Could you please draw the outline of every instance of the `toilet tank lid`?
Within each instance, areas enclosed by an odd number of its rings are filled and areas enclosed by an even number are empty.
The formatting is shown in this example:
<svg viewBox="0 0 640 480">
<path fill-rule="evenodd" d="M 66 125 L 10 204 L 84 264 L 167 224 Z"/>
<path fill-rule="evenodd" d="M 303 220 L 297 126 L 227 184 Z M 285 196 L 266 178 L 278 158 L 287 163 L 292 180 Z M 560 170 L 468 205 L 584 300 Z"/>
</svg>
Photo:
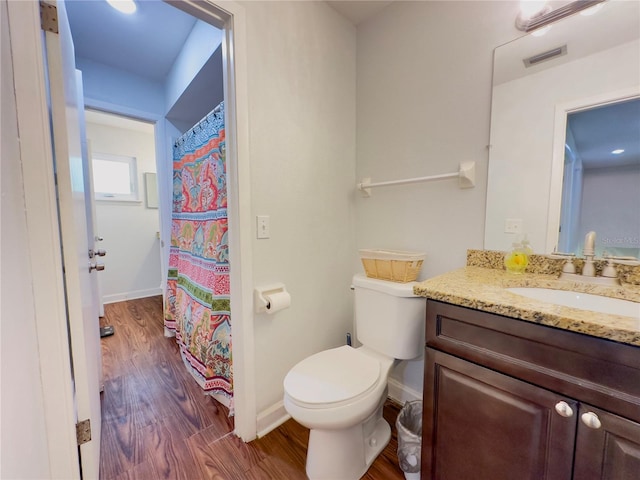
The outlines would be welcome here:
<svg viewBox="0 0 640 480">
<path fill-rule="evenodd" d="M 368 289 L 380 292 L 399 297 L 414 297 L 413 288 L 418 282 L 413 282 L 401 283 L 375 279 L 367 277 L 363 274 L 359 273 L 354 275 L 352 280 L 354 287 Z"/>
</svg>

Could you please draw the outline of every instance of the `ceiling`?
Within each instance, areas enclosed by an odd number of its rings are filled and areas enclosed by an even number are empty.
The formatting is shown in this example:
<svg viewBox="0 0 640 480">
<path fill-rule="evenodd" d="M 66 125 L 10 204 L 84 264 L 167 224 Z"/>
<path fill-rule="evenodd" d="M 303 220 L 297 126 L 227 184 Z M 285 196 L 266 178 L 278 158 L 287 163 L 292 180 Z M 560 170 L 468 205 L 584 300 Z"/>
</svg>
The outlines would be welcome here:
<svg viewBox="0 0 640 480">
<path fill-rule="evenodd" d="M 356 25 L 365 20 L 373 16 L 379 12 L 395 0 L 380 0 L 372 1 L 368 0 L 352 1 L 345 0 L 341 1 L 329 1 L 327 0 L 326 3 L 335 10 Z"/>
<path fill-rule="evenodd" d="M 640 164 L 640 98 L 628 101 L 604 106 L 570 114 L 568 118 L 568 125 L 571 131 L 584 169 Z M 625 149 L 623 153 L 617 155 L 610 153 L 615 149 Z"/>
<path fill-rule="evenodd" d="M 67 0 L 65 3 L 75 46 L 76 57 L 84 58 L 131 73 L 155 82 L 163 82 L 171 68 L 185 41 L 196 22 L 195 18 L 160 0 L 137 0 L 137 11 L 132 15 L 124 14 L 110 7 L 105 0 Z M 327 1 L 330 6 L 348 19 L 355 25 L 379 12 L 393 1 Z"/>
<path fill-rule="evenodd" d="M 65 2 L 77 59 L 87 59 L 142 78 L 164 86 L 176 60 L 197 22 L 196 18 L 160 0 L 136 0 L 137 10 L 133 15 L 124 14 L 110 7 L 105 0 L 66 0 Z M 222 61 L 219 47 L 194 77 L 189 85 L 166 114 L 167 119 L 183 133 L 211 110 L 223 97 L 222 77 L 221 73 Z"/>
<path fill-rule="evenodd" d="M 185 41 L 196 22 L 195 18 L 160 0 L 137 1 L 138 11 L 133 15 L 123 14 L 110 7 L 105 0 L 66 0 L 66 5 L 77 57 L 86 58 L 139 76 L 157 82 L 163 82 L 170 70 Z M 625 148 L 625 154 L 614 157 L 615 162 L 640 161 L 640 141 L 637 136 L 640 129 L 640 107 L 636 101 L 634 106 L 597 110 L 576 115 L 571 127 L 585 165 L 592 168 L 597 167 L 604 154 L 601 147 L 596 146 L 597 139 L 609 140 L 606 153 L 608 158 L 613 157 L 608 153 L 614 148 Z M 394 1 L 327 1 L 329 6 L 351 21 L 355 25 L 379 13 Z M 611 140 L 615 144 L 627 143 L 628 147 L 612 147 Z M 621 117 L 628 119 L 620 122 Z"/>
<path fill-rule="evenodd" d="M 74 42 L 76 57 L 86 58 L 139 76 L 157 82 L 163 82 L 170 70 L 185 41 L 196 22 L 195 18 L 160 0 L 137 1 L 137 11 L 132 15 L 123 14 L 109 6 L 105 0 L 67 0 L 65 3 Z"/>
</svg>

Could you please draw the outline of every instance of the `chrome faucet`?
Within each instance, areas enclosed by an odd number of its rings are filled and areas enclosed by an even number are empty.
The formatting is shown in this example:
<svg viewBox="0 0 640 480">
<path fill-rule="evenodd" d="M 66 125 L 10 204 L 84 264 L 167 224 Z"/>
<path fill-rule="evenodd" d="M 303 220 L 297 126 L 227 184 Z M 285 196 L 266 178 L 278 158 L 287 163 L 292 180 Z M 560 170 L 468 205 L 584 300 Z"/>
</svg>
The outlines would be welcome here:
<svg viewBox="0 0 640 480">
<path fill-rule="evenodd" d="M 585 235 L 585 241 L 583 251 L 584 259 L 584 263 L 581 274 L 576 273 L 576 267 L 573 263 L 575 255 L 566 253 L 554 252 L 549 256 L 552 258 L 563 258 L 567 260 L 558 279 L 579 282 L 613 286 L 621 284 L 614 264 L 635 265 L 640 265 L 640 261 L 634 257 L 620 257 L 604 255 L 603 259 L 607 260 L 607 264 L 603 267 L 601 276 L 596 276 L 596 272 L 594 259 L 595 255 L 595 244 L 596 234 L 593 230 Z"/>
<path fill-rule="evenodd" d="M 582 276 L 587 277 L 596 277 L 595 265 L 593 260 L 595 255 L 595 243 L 596 235 L 595 231 L 591 231 L 586 234 L 585 239 L 583 251 L 585 262 L 582 271 Z"/>
</svg>

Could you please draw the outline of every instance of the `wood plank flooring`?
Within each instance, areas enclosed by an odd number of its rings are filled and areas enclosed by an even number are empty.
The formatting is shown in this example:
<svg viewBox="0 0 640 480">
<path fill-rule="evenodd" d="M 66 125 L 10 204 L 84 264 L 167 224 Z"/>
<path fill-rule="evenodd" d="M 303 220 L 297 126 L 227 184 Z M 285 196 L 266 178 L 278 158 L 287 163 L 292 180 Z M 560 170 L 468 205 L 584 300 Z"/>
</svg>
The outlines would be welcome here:
<svg viewBox="0 0 640 480">
<path fill-rule="evenodd" d="M 233 419 L 228 417 L 227 409 L 202 392 L 183 365 L 175 340 L 163 336 L 161 296 L 105 305 L 105 315 L 100 325 L 114 325 L 116 334 L 102 339 L 104 390 L 102 397 L 102 440 L 100 474 L 102 480 L 164 479 L 267 480 L 304 480 L 308 430 L 291 419 L 264 437 L 246 444 L 233 434 Z M 362 479 L 369 480 L 402 480 L 404 476 L 398 465 L 396 453 L 397 445 L 395 422 L 399 407 L 388 401 L 383 412 L 393 431 L 392 440 Z"/>
</svg>

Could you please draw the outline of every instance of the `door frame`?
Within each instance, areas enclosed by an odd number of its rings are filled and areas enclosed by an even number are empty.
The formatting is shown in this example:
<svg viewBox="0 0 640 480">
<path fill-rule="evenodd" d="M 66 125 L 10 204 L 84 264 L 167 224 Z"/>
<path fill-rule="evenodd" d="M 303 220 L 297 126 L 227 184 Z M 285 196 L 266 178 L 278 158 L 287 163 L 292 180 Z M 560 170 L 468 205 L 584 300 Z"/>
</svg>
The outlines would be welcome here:
<svg viewBox="0 0 640 480">
<path fill-rule="evenodd" d="M 154 128 L 154 148 L 156 172 L 160 181 L 162 172 L 163 164 L 171 159 L 166 158 L 166 151 L 167 145 L 165 131 L 165 124 L 166 120 L 158 114 L 152 113 L 105 101 L 85 96 L 84 101 L 85 110 L 90 110 L 152 124 Z M 158 218 L 160 237 L 160 241 L 169 246 L 170 237 L 168 240 L 164 235 L 164 228 L 165 222 L 170 223 L 170 211 L 162 207 L 162 201 L 158 209 Z M 164 291 L 166 280 L 166 274 L 167 266 L 164 262 L 163 248 L 161 244 L 160 249 L 160 256 L 161 282 L 158 287 L 162 290 L 164 300 Z M 163 187 L 159 181 L 158 186 L 159 186 L 158 195 L 160 199 L 166 195 L 172 195 L 171 190 L 167 191 L 163 190 Z M 102 296 L 100 301 L 103 302 Z"/>
<path fill-rule="evenodd" d="M 247 443 L 257 437 L 257 413 L 255 383 L 255 352 L 254 343 L 252 234 L 253 228 L 251 213 L 249 143 L 249 114 L 247 76 L 247 32 L 245 8 L 233 0 L 163 0 L 173 6 L 224 31 L 222 45 L 223 67 L 223 83 L 225 107 L 225 134 L 227 169 L 230 279 L 232 320 L 231 325 L 232 339 L 234 404 L 235 410 L 234 433 Z"/>
<path fill-rule="evenodd" d="M 76 413 L 74 405 L 74 391 L 67 324 L 59 226 L 53 165 L 52 145 L 46 96 L 47 91 L 42 33 L 38 2 L 8 2 L 12 59 L 21 59 L 13 62 L 18 128 L 27 141 L 21 142 L 21 160 L 23 168 L 30 269 L 33 280 L 34 306 L 41 377 L 45 400 L 44 407 L 51 478 L 80 478 L 79 458 L 75 434 Z M 246 442 L 256 438 L 256 411 L 253 319 L 252 310 L 252 234 L 250 186 L 247 76 L 246 21 L 244 7 L 233 1 L 205 1 L 185 0 L 180 2 L 170 1 L 173 5 L 224 30 L 223 49 L 223 67 L 226 113 L 227 157 L 229 164 L 229 205 L 231 281 L 231 307 L 234 317 L 232 324 L 234 367 L 235 434 Z"/>
<path fill-rule="evenodd" d="M 231 299 L 234 403 L 235 410 L 234 433 L 244 441 L 249 442 L 257 437 L 257 411 L 255 385 L 255 352 L 254 343 L 252 238 L 253 226 L 251 215 L 248 102 L 247 75 L 246 16 L 244 7 L 232 0 L 163 0 L 171 5 L 222 30 L 223 76 L 225 111 L 225 125 L 228 197 L 229 249 Z M 167 148 L 164 117 L 98 100 L 86 98 L 86 107 L 155 123 L 157 163 L 169 160 Z M 171 230 L 164 228 L 169 212 L 160 208 L 161 239 L 167 246 L 171 239 L 165 237 Z M 164 179 L 168 182 L 164 187 L 159 174 L 159 194 L 171 195 L 172 189 L 172 178 Z"/>
<path fill-rule="evenodd" d="M 245 9 L 235 1 L 208 0 L 201 2 L 194 0 L 183 0 L 179 2 L 171 0 L 170 3 L 200 19 L 204 20 L 223 30 L 223 71 L 224 83 L 226 154 L 228 170 L 228 187 L 229 253 L 232 322 L 234 403 L 235 409 L 234 433 L 247 443 L 257 437 L 257 412 L 256 399 L 253 297 L 253 224 L 251 216 L 251 184 L 249 150 L 249 112 L 247 74 L 247 33 Z"/>
</svg>

